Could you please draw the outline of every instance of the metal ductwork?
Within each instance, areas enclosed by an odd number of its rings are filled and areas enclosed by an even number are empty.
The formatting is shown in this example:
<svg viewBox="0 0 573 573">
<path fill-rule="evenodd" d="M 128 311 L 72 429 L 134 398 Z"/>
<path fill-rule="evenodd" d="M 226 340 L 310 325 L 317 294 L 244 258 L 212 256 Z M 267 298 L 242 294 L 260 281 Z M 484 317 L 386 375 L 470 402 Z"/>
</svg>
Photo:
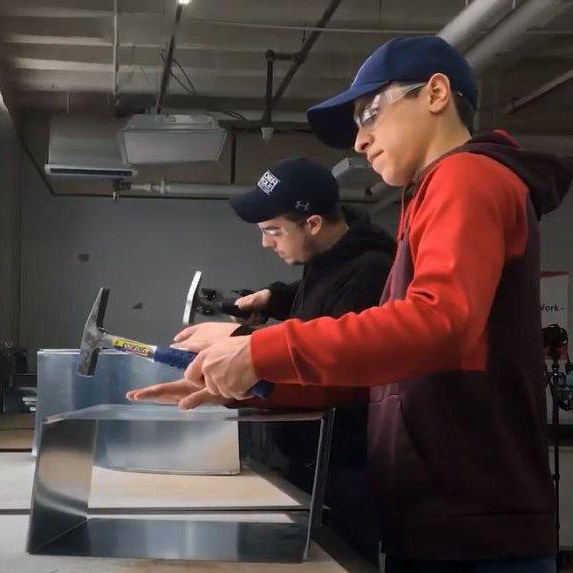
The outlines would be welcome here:
<svg viewBox="0 0 573 573">
<path fill-rule="evenodd" d="M 571 0 L 527 0 L 505 18 L 485 37 L 465 53 L 467 59 L 477 73 L 482 72 L 493 59 L 502 55 L 512 49 L 523 34 L 532 27 L 538 27 L 553 19 L 565 9 L 572 6 Z"/>
<path fill-rule="evenodd" d="M 512 8 L 513 0 L 474 0 L 439 32 L 438 35 L 455 47 L 463 51 L 473 43 L 479 39 L 484 29 L 491 25 L 503 12 Z"/>
<path fill-rule="evenodd" d="M 133 178 L 137 172 L 134 166 L 140 165 L 186 163 L 201 161 L 218 161 L 228 134 L 211 115 L 203 113 L 183 115 L 136 115 L 129 119 L 125 125 L 123 121 L 107 118 L 78 118 L 66 116 L 57 116 L 50 119 L 49 158 L 44 170 L 49 176 L 120 180 Z"/>
<path fill-rule="evenodd" d="M 164 114 L 158 115 L 152 114 L 132 116 L 121 132 L 126 162 L 133 165 L 183 163 L 202 161 L 218 161 L 227 137 L 227 131 L 221 128 L 216 120 L 212 115 L 204 113 L 195 113 L 184 115 Z"/>
<path fill-rule="evenodd" d="M 527 0 L 513 10 L 515 2 L 511 0 L 475 0 L 440 31 L 438 35 L 465 53 L 467 59 L 477 73 L 482 72 L 491 62 L 495 58 L 512 49 L 523 34 L 531 28 L 541 26 L 554 18 L 565 9 L 572 6 L 572 0 Z M 502 16 L 506 10 L 510 10 L 496 25 L 483 36 L 483 31 Z"/>
<path fill-rule="evenodd" d="M 52 176 L 99 179 L 129 179 L 135 175 L 136 171 L 123 160 L 118 137 L 119 122 L 112 120 L 98 121 L 67 116 L 51 117 L 50 124 L 48 162 L 44 168 L 46 173 Z"/>
</svg>

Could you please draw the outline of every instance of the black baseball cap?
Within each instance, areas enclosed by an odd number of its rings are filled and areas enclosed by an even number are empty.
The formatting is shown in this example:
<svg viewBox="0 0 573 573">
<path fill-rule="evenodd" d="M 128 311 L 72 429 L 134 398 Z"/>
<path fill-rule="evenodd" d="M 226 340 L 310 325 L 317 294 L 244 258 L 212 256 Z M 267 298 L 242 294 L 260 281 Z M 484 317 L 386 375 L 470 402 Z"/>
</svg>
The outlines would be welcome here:
<svg viewBox="0 0 573 573">
<path fill-rule="evenodd" d="M 323 214 L 330 212 L 335 206 L 339 198 L 339 190 L 337 181 L 330 171 L 321 165 L 304 158 L 291 158 L 281 162 L 266 171 L 260 178 L 256 186 L 250 191 L 231 199 L 231 205 L 239 217 L 248 223 L 259 223 L 289 213 L 297 213 L 306 215 Z"/>
<path fill-rule="evenodd" d="M 436 73 L 442 73 L 448 77 L 453 91 L 458 92 L 467 99 L 475 110 L 477 106 L 478 90 L 475 76 L 469 64 L 462 54 L 443 39 L 437 36 L 419 36 L 394 38 L 381 46 L 363 63 L 349 89 L 309 109 L 307 115 L 310 126 L 319 140 L 331 147 L 347 149 L 353 146 L 357 131 L 353 116 L 355 99 L 377 92 L 392 82 L 426 82 Z"/>
</svg>

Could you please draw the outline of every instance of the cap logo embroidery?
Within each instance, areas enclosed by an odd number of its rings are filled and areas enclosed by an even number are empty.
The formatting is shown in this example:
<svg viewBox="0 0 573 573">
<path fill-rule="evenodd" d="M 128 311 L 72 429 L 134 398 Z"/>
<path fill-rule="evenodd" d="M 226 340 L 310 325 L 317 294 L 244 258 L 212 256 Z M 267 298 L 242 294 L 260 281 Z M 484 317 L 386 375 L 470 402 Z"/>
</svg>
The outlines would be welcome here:
<svg viewBox="0 0 573 573">
<path fill-rule="evenodd" d="M 273 191 L 276 186 L 280 181 L 277 177 L 274 176 L 271 172 L 267 170 L 262 176 L 258 182 L 257 185 L 265 194 L 270 195 Z"/>
<path fill-rule="evenodd" d="M 309 211 L 311 206 L 310 202 L 307 202 L 297 201 L 295 207 L 295 209 L 299 210 L 303 210 L 307 212 Z"/>
</svg>

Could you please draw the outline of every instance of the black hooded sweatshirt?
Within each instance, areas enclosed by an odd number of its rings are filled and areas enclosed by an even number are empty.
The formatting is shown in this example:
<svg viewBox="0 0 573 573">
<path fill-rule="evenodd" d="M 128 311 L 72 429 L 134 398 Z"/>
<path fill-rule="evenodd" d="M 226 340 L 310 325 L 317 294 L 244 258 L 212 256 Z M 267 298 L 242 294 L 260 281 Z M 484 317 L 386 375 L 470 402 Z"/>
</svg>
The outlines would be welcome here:
<svg viewBox="0 0 573 573">
<path fill-rule="evenodd" d="M 343 211 L 349 230 L 328 250 L 316 256 L 304 266 L 303 279 L 290 284 L 276 282 L 269 287 L 272 294 L 270 304 L 266 310 L 270 317 L 280 320 L 292 318 L 307 320 L 325 316 L 338 317 L 348 312 L 358 312 L 377 305 L 394 258 L 396 246 L 395 240 L 381 228 L 371 222 L 368 214 L 361 210 L 344 207 Z M 348 543 L 369 558 L 374 559 L 378 549 L 377 519 L 371 503 L 372 497 L 366 471 L 366 441 L 368 389 L 364 388 L 306 388 L 294 389 L 298 407 L 319 409 L 323 407 L 337 406 L 331 445 L 327 499 L 332 527 Z M 319 429 L 314 425 L 302 424 L 266 430 L 283 456 L 288 460 L 287 479 L 300 488 L 310 493 L 312 489 Z"/>
</svg>

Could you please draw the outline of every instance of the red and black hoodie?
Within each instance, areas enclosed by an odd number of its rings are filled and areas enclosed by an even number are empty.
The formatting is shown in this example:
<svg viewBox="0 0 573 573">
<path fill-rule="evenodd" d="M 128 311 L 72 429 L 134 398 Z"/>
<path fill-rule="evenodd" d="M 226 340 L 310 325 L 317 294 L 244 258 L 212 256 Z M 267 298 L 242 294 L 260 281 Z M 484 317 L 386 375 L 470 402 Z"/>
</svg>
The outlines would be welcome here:
<svg viewBox="0 0 573 573">
<path fill-rule="evenodd" d="M 306 322 L 292 320 L 253 333 L 251 347 L 255 369 L 259 377 L 279 383 L 267 406 L 306 406 L 300 386 L 370 386 L 369 427 L 369 461 L 380 505 L 384 547 L 388 554 L 405 558 L 455 560 L 551 554 L 555 552 L 554 495 L 548 463 L 539 292 L 539 217 L 558 206 L 573 181 L 572 166 L 550 155 L 522 151 L 503 131 L 475 138 L 433 163 L 422 172 L 400 221 L 397 256 L 379 306 L 337 318 L 322 318 Z"/>
</svg>

